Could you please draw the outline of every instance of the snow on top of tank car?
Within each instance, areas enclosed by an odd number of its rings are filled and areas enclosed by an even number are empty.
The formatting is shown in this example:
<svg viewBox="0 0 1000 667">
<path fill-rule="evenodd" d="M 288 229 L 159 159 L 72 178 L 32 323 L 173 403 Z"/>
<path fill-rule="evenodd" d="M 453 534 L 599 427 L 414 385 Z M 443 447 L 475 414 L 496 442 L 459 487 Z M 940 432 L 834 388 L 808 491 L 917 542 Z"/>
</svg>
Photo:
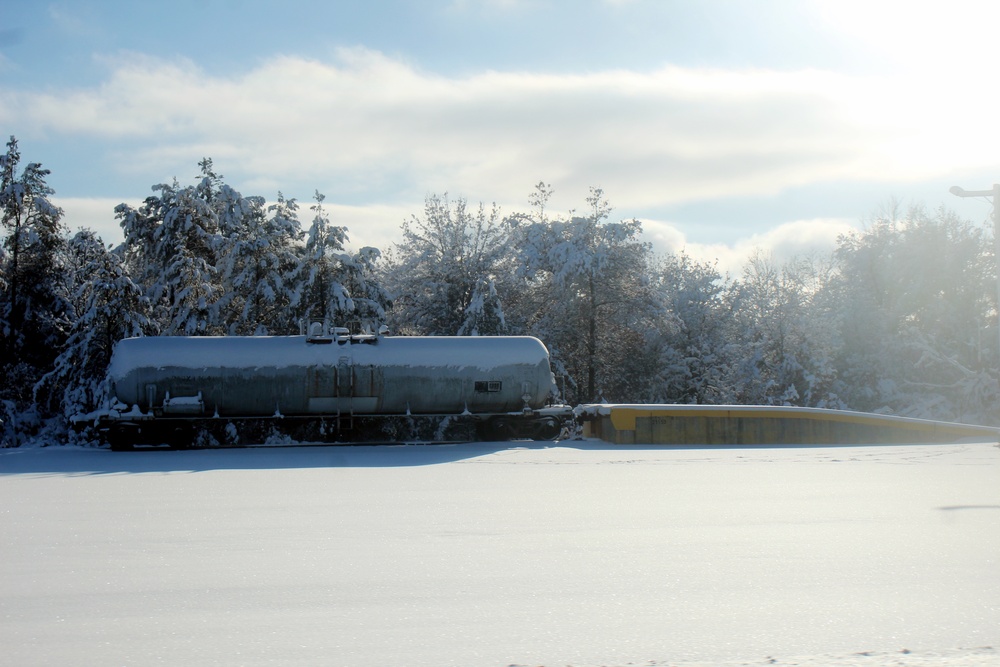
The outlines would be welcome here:
<svg viewBox="0 0 1000 667">
<path fill-rule="evenodd" d="M 537 338 L 522 336 L 498 337 L 384 337 L 371 342 L 312 344 L 304 336 L 244 337 L 195 337 L 167 336 L 124 339 L 116 346 L 108 372 L 112 378 L 121 378 L 137 368 L 279 368 L 297 366 L 335 365 L 345 356 L 354 364 L 412 367 L 473 367 L 484 371 L 513 364 L 537 365 L 548 361 L 548 351 Z"/>
</svg>

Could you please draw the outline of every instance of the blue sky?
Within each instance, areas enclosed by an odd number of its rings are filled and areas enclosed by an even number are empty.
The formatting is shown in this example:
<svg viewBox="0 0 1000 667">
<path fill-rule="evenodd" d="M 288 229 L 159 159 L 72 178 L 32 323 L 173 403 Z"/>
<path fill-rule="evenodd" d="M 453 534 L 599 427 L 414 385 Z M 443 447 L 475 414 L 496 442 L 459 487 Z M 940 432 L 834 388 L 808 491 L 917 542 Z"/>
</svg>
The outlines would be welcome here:
<svg viewBox="0 0 1000 667">
<path fill-rule="evenodd" d="M 110 243 L 121 239 L 112 208 L 121 201 L 139 203 L 160 182 L 193 183 L 201 157 L 210 157 L 226 181 L 247 195 L 295 197 L 306 207 L 316 189 L 324 194 L 334 222 L 348 227 L 353 246 L 389 247 L 405 217 L 420 213 L 425 195 L 436 192 L 499 205 L 506 211 L 528 210 L 528 195 L 540 179 L 553 186 L 552 212 L 584 208 L 589 185 L 603 188 L 618 217 L 638 217 L 658 251 L 685 250 L 733 269 L 755 246 L 781 257 L 831 247 L 836 234 L 861 225 L 891 200 L 949 208 L 979 224 L 990 216 L 989 202 L 954 198 L 947 188 L 988 189 L 1000 176 L 1000 133 L 996 129 L 995 26 L 1000 25 L 1000 7 L 985 1 L 909 2 L 838 0 L 556 0 L 296 1 L 214 0 L 155 2 L 5 0 L 0 20 L 0 132 L 18 137 L 24 160 L 43 163 L 70 228 L 93 227 Z"/>
</svg>

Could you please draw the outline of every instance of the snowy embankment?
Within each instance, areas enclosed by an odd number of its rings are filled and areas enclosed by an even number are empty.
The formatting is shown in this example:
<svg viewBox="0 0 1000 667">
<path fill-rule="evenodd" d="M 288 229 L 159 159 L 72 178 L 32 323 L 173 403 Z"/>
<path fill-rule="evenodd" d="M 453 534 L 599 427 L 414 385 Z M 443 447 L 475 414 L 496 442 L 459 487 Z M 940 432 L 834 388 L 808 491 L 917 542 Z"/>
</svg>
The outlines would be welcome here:
<svg viewBox="0 0 1000 667">
<path fill-rule="evenodd" d="M 0 642 L 7 665 L 289 664 L 434 666 L 753 665 L 971 666 L 1000 664 L 1000 449 L 993 443 L 851 447 L 722 448 L 620 447 L 574 442 L 370 447 L 308 447 L 118 453 L 94 449 L 55 448 L 0 451 L 3 563 L 0 573 Z"/>
</svg>

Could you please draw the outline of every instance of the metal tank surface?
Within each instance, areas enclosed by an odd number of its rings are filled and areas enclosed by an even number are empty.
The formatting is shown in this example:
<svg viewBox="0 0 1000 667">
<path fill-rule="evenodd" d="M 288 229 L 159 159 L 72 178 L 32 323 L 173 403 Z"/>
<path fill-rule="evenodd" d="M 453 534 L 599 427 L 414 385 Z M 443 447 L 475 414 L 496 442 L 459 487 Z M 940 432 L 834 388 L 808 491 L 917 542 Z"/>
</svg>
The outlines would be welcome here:
<svg viewBox="0 0 1000 667">
<path fill-rule="evenodd" d="M 544 343 L 533 337 L 434 337 L 350 336 L 345 333 L 328 336 L 232 337 L 152 337 L 124 339 L 116 345 L 108 371 L 114 406 L 98 420 L 118 437 L 132 426 L 187 423 L 246 419 L 289 418 L 334 419 L 338 429 L 355 417 L 428 416 L 458 416 L 496 425 L 500 435 L 517 435 L 518 430 L 507 425 L 530 421 L 544 424 L 547 437 L 555 437 L 558 422 L 544 412 L 555 387 Z"/>
</svg>

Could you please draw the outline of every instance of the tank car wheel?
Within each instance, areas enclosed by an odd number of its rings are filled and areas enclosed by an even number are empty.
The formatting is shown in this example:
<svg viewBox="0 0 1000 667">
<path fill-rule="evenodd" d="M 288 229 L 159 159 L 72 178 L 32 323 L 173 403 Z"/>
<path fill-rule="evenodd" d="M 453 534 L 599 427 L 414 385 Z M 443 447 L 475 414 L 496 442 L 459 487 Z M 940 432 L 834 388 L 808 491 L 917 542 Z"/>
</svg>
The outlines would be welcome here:
<svg viewBox="0 0 1000 667">
<path fill-rule="evenodd" d="M 513 424 L 505 417 L 495 417 L 490 419 L 485 428 L 485 432 L 489 440 L 507 441 L 515 438 L 515 429 Z"/>
<path fill-rule="evenodd" d="M 132 451 L 134 446 L 131 440 L 119 433 L 109 433 L 107 438 L 111 451 L 119 452 L 122 451 Z"/>
<path fill-rule="evenodd" d="M 163 433 L 163 440 L 168 447 L 173 450 L 185 450 L 191 448 L 196 434 L 194 428 L 186 425 L 182 426 L 178 426 Z"/>
<path fill-rule="evenodd" d="M 558 420 L 553 417 L 544 417 L 536 421 L 534 428 L 534 440 L 553 440 L 557 439 L 561 431 L 561 426 Z"/>
<path fill-rule="evenodd" d="M 115 424 L 102 433 L 110 447 L 111 451 L 132 451 L 136 440 L 136 436 L 141 430 L 135 427 L 125 428 Z"/>
</svg>

